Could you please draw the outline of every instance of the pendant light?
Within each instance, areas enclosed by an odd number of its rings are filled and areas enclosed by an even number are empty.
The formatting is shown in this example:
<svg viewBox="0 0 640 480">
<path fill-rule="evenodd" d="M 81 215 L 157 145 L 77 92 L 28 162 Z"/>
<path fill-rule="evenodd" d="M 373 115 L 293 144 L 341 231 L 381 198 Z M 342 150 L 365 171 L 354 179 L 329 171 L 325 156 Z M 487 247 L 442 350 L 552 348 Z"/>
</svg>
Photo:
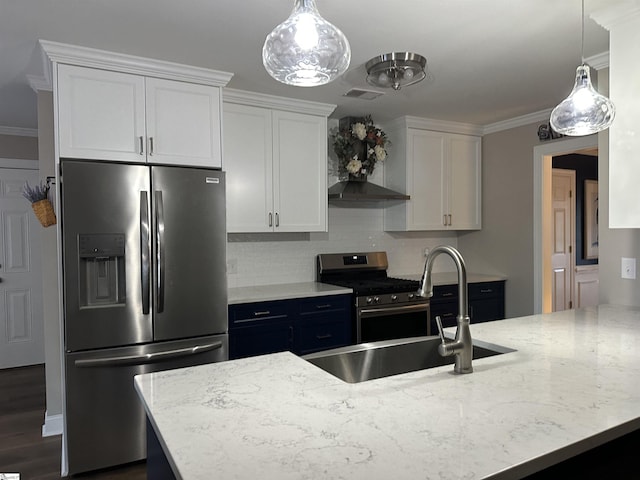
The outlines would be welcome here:
<svg viewBox="0 0 640 480">
<path fill-rule="evenodd" d="M 590 77 L 590 67 L 584 63 L 584 0 L 582 0 L 582 64 L 577 68 L 575 84 L 569 96 L 553 109 L 550 119 L 551 127 L 558 133 L 571 136 L 581 136 L 596 133 L 610 127 L 615 117 L 615 107 L 611 100 L 600 94 L 593 88 Z"/>
<path fill-rule="evenodd" d="M 262 53 L 264 67 L 273 78 L 283 83 L 296 86 L 311 87 L 325 84 L 335 79 L 346 71 L 350 63 L 351 53 L 348 40 L 339 29 L 321 17 L 316 7 L 315 0 L 295 0 L 293 10 L 288 19 L 276 27 L 266 38 Z"/>
</svg>

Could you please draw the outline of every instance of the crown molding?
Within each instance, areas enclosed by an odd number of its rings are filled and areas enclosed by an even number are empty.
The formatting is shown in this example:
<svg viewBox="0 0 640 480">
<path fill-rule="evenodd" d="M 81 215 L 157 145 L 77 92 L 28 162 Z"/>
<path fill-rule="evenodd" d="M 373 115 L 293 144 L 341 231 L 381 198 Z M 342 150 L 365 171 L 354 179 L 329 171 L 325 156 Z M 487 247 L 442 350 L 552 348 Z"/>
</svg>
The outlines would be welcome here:
<svg viewBox="0 0 640 480">
<path fill-rule="evenodd" d="M 240 90 L 228 88 L 224 88 L 222 94 L 223 102 L 253 106 L 266 108 L 270 108 L 313 115 L 328 116 L 335 110 L 336 105 L 296 99 Z"/>
<path fill-rule="evenodd" d="M 516 117 L 506 120 L 485 125 L 483 128 L 483 135 L 494 133 L 542 121 L 548 122 L 552 109 L 547 109 L 545 110 L 536 112 Z"/>
<path fill-rule="evenodd" d="M 640 2 L 637 0 L 628 0 L 619 4 L 602 8 L 591 13 L 590 16 L 594 21 L 609 31 L 614 28 L 628 22 L 637 21 L 638 17 L 640 17 Z"/>
<path fill-rule="evenodd" d="M 588 57 L 584 59 L 587 64 L 591 67 L 598 71 L 609 67 L 609 51 L 606 51 L 599 54 Z"/>
<path fill-rule="evenodd" d="M 0 126 L 0 135 L 19 136 L 34 137 L 38 137 L 38 129 L 18 127 Z"/>
<path fill-rule="evenodd" d="M 187 65 L 107 51 L 49 41 L 40 39 L 39 43 L 44 53 L 51 62 L 69 64 L 133 74 L 201 84 L 222 87 L 226 85 L 234 74 L 225 72 Z M 46 67 L 45 72 L 50 69 Z"/>
<path fill-rule="evenodd" d="M 412 116 L 403 116 L 388 122 L 389 128 L 413 128 L 450 133 L 463 134 L 467 135 L 482 136 L 483 132 L 483 127 L 478 125 L 466 123 L 439 120 Z"/>
</svg>

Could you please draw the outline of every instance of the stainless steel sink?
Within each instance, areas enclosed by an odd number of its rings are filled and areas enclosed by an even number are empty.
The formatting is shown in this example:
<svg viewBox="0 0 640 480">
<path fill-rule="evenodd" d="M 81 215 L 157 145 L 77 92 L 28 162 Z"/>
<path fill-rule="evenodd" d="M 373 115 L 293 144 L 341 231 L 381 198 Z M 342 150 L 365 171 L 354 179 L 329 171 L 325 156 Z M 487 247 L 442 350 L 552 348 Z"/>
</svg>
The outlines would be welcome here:
<svg viewBox="0 0 640 480">
<path fill-rule="evenodd" d="M 303 356 L 304 359 L 333 375 L 348 383 L 357 383 L 379 378 L 446 365 L 455 363 L 453 357 L 442 357 L 438 352 L 440 337 L 434 336 L 405 339 L 380 341 L 339 348 Z M 474 340 L 473 355 L 474 360 L 515 351 L 515 350 Z"/>
</svg>

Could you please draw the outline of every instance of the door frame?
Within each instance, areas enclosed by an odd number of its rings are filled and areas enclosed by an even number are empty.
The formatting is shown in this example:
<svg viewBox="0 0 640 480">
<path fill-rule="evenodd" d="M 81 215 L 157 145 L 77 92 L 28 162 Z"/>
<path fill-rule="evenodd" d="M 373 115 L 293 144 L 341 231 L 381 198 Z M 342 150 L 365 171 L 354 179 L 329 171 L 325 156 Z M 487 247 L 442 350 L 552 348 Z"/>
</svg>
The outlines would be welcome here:
<svg viewBox="0 0 640 480">
<path fill-rule="evenodd" d="M 533 203 L 533 236 L 533 244 L 534 248 L 533 257 L 533 270 L 534 278 L 533 286 L 534 314 L 540 314 L 543 310 L 543 300 L 545 292 L 549 292 L 551 287 L 543 275 L 545 254 L 544 249 L 544 238 L 548 237 L 549 222 L 545 220 L 550 218 L 550 208 L 552 157 L 591 148 L 598 147 L 598 134 L 581 137 L 566 137 L 550 143 L 540 145 L 533 147 L 533 192 L 534 196 Z"/>
</svg>

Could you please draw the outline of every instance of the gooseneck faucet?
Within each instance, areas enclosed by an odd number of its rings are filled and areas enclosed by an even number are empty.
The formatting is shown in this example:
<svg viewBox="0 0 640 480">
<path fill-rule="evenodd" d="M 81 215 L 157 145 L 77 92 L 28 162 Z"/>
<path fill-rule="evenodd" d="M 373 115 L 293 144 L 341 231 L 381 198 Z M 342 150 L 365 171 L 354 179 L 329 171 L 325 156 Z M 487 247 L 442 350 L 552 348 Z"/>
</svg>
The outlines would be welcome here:
<svg viewBox="0 0 640 480">
<path fill-rule="evenodd" d="M 441 356 L 455 356 L 454 373 L 469 373 L 473 372 L 472 363 L 472 357 L 473 351 L 470 330 L 470 318 L 468 312 L 468 302 L 467 297 L 468 293 L 465 261 L 458 250 L 450 246 L 442 245 L 432 249 L 427 256 L 425 263 L 424 271 L 417 294 L 419 296 L 429 298 L 433 296 L 433 287 L 431 273 L 434 260 L 442 253 L 449 255 L 453 260 L 456 266 L 458 275 L 458 297 L 459 305 L 457 319 L 457 329 L 455 339 L 451 342 L 445 341 L 440 317 L 435 317 L 442 343 L 437 348 Z"/>
</svg>

